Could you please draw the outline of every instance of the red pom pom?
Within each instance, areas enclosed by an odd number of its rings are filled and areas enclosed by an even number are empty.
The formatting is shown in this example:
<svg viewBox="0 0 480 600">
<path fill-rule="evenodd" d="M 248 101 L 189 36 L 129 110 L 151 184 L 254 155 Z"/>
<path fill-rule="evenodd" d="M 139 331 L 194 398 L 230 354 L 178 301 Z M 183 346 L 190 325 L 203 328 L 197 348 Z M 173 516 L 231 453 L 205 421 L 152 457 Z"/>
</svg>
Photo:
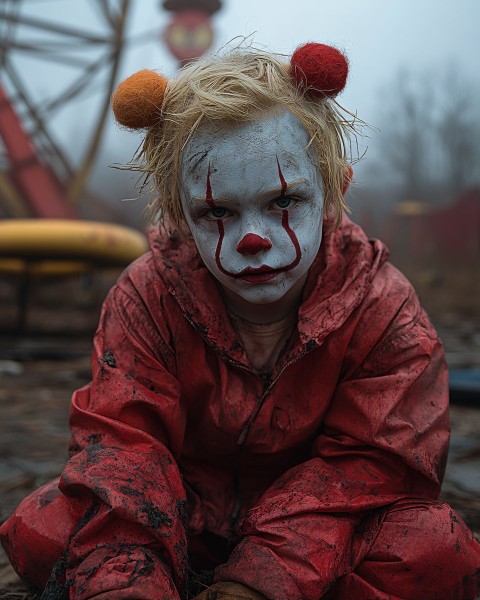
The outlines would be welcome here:
<svg viewBox="0 0 480 600">
<path fill-rule="evenodd" d="M 299 87 L 322 96 L 333 97 L 340 93 L 345 87 L 348 74 L 348 62 L 346 56 L 337 49 L 331 46 L 315 43 L 308 43 L 296 49 L 292 56 L 291 61 L 292 73 Z"/>
<path fill-rule="evenodd" d="M 164 96 L 168 81 L 164 76 L 152 71 L 145 69 L 132 75 L 119 84 L 112 97 L 112 106 L 115 117 L 120 124 L 132 129 L 146 128 L 156 124 L 159 119 Z"/>
</svg>

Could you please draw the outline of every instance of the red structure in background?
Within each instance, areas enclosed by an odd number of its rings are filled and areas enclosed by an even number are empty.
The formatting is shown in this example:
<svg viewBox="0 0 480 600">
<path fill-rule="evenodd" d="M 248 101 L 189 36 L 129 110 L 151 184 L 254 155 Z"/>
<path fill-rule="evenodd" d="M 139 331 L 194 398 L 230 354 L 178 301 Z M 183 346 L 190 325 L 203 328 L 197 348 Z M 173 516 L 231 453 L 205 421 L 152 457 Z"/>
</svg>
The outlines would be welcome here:
<svg viewBox="0 0 480 600">
<path fill-rule="evenodd" d="M 181 66 L 196 58 L 201 56 L 212 46 L 214 35 L 211 20 L 212 15 L 221 8 L 221 0 L 165 0 L 161 3 L 164 9 L 173 13 L 172 18 L 164 33 L 164 40 L 170 52 L 178 61 Z"/>
<path fill-rule="evenodd" d="M 2 137 L 10 165 L 10 177 L 12 182 L 28 204 L 33 216 L 43 218 L 79 218 L 76 209 L 65 201 L 65 191 L 50 167 L 40 161 L 34 145 L 25 131 L 2 86 L 0 84 L 0 136 Z"/>
<path fill-rule="evenodd" d="M 452 205 L 442 210 L 437 211 L 431 214 L 430 232 L 439 253 L 444 259 L 463 260 L 480 260 L 480 188 L 474 188 L 462 193 Z"/>
<path fill-rule="evenodd" d="M 440 260 L 444 263 L 459 263 L 466 264 L 480 261 L 480 188 L 473 188 L 464 192 L 449 206 L 439 209 L 433 209 L 430 205 L 419 203 L 409 202 L 401 203 L 398 207 L 388 226 L 388 232 L 383 236 L 392 249 L 396 256 L 422 262 Z"/>
</svg>

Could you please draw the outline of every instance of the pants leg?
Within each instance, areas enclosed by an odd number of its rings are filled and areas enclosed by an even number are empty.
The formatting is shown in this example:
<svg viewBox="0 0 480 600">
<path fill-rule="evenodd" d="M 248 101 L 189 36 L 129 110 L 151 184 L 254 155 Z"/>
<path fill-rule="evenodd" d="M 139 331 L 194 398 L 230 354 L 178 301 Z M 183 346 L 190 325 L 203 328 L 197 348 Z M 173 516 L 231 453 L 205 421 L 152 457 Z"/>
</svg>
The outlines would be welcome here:
<svg viewBox="0 0 480 600">
<path fill-rule="evenodd" d="M 68 538 L 73 532 L 81 514 L 75 514 L 71 504 L 66 502 L 64 497 L 58 489 L 58 479 L 55 479 L 32 493 L 22 501 L 17 509 L 0 527 L 0 539 L 14 568 L 22 578 L 38 589 L 44 589 L 54 565 L 61 556 L 67 545 Z"/>
<path fill-rule="evenodd" d="M 387 510 L 378 536 L 364 559 L 353 572 L 340 578 L 324 598 L 330 600 L 343 600 L 350 598 L 357 600 L 474 600 L 480 591 L 480 546 L 460 517 L 445 503 L 420 499 L 416 501 L 406 500 L 396 503 Z"/>
<path fill-rule="evenodd" d="M 353 572 L 341 577 L 324 597 L 327 600 L 473 600 L 480 591 L 480 546 L 462 520 L 448 505 L 439 502 L 422 500 L 404 500 L 386 509 L 380 531 L 366 556 Z M 15 569 L 20 576 L 39 589 L 44 589 L 54 565 L 62 555 L 74 530 L 82 516 L 82 508 L 77 513 L 71 501 L 67 501 L 58 489 L 58 480 L 54 480 L 28 496 L 7 521 L 0 526 L 0 538 Z"/>
<path fill-rule="evenodd" d="M 83 508 L 76 512 L 72 498 L 67 500 L 59 490 L 57 478 L 33 492 L 22 501 L 16 510 L 0 527 L 0 539 L 15 570 L 21 577 L 36 589 L 44 590 L 54 566 L 61 557 L 68 545 L 69 538 L 78 527 L 78 523 L 83 515 Z M 213 570 L 217 565 L 226 561 L 228 557 L 228 540 L 205 531 L 189 540 L 189 554 L 193 569 L 201 571 Z M 200 585 L 198 594 L 204 586 Z"/>
</svg>

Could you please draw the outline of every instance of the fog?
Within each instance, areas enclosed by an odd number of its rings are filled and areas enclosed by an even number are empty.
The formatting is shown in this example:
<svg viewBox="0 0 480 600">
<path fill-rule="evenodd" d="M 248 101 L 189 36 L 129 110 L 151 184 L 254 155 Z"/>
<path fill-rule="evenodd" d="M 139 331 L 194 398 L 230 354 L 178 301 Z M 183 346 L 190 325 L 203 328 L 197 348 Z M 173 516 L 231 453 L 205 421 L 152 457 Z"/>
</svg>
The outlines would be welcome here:
<svg viewBox="0 0 480 600">
<path fill-rule="evenodd" d="M 465 187 L 480 182 L 480 117 L 478 112 L 480 79 L 477 57 L 480 53 L 480 38 L 477 25 L 480 20 L 480 4 L 475 0 L 363 0 L 343 0 L 339 1 L 299 0 L 291 3 L 284 0 L 223 0 L 223 7 L 213 18 L 215 38 L 211 53 L 229 44 L 248 43 L 289 56 L 297 46 L 309 40 L 336 45 L 348 55 L 350 72 L 346 89 L 338 99 L 344 107 L 368 123 L 353 150 L 362 160 L 355 164 L 355 184 L 349 198 L 354 211 L 373 206 L 377 214 L 387 211 L 399 200 L 407 198 L 446 203 Z M 107 60 L 104 69 L 94 76 L 82 92 L 48 112 L 45 120 L 52 137 L 74 166 L 81 163 L 96 128 L 112 63 Z M 131 4 L 126 26 L 127 38 L 117 76 L 117 82 L 141 68 L 157 69 L 168 76 L 174 75 L 178 65 L 162 42 L 162 33 L 171 16 L 161 8 L 159 0 L 135 0 Z M 141 140 L 142 135 L 119 129 L 109 111 L 101 144 L 89 181 L 89 189 L 114 203 L 137 195 L 135 174 L 110 168 L 128 162 Z M 30 98 L 40 112 L 74 82 L 82 71 L 73 64 L 60 64 L 41 52 L 27 52 L 16 49 L 7 56 L 21 78 Z M 3 0 L 0 9 L 55 25 L 80 29 L 100 38 L 109 33 L 97 3 L 92 0 L 26 0 L 16 3 Z M 112 49 L 97 39 L 86 45 L 72 38 L 71 47 L 59 51 L 67 62 L 100 60 Z M 44 48 L 64 38 L 24 26 L 2 27 L 0 34 Z M 424 176 L 415 188 L 410 183 L 417 177 L 407 165 L 412 143 L 421 148 L 417 166 Z M 129 212 L 138 225 L 141 221 L 140 208 L 129 207 Z M 448 171 L 456 178 L 456 186 L 437 176 Z M 408 102 L 415 104 L 415 119 L 406 116 Z M 450 165 L 457 148 L 463 148 L 461 159 Z M 10 93 L 15 93 L 7 78 L 2 76 L 2 82 Z M 450 118 L 457 112 L 461 112 L 463 123 Z M 459 130 L 463 138 L 453 141 Z M 119 2 L 109 1 L 110 6 L 119 6 Z M 450 138 L 445 133 L 450 122 Z"/>
</svg>

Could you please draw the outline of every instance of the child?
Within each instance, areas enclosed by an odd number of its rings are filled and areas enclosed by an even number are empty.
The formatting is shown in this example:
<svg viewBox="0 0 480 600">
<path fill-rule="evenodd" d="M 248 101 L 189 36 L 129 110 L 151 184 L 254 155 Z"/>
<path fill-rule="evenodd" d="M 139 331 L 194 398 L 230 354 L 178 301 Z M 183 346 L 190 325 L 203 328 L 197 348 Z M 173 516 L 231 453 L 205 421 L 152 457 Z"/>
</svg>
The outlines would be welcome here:
<svg viewBox="0 0 480 600">
<path fill-rule="evenodd" d="M 371 240 L 343 214 L 345 193 L 351 177 L 345 149 L 355 123 L 344 119 L 333 99 L 345 86 L 348 62 L 338 50 L 317 43 L 299 47 L 288 64 L 267 53 L 241 49 L 188 65 L 171 81 L 146 70 L 121 83 L 113 102 L 118 121 L 131 128 L 148 128 L 142 150 L 143 168 L 154 180 L 159 195 L 152 208 L 165 225 L 153 236 L 152 251 L 132 264 L 106 298 L 95 339 L 92 383 L 74 393 L 71 410 L 71 457 L 60 480 L 30 495 L 2 527 L 3 542 L 18 572 L 50 598 L 145 599 L 212 598 L 290 600 L 346 599 L 365 600 L 473 600 L 479 587 L 480 547 L 458 515 L 437 499 L 445 466 L 449 433 L 447 375 L 442 346 L 408 282 L 389 262 L 383 243 Z"/>
</svg>

